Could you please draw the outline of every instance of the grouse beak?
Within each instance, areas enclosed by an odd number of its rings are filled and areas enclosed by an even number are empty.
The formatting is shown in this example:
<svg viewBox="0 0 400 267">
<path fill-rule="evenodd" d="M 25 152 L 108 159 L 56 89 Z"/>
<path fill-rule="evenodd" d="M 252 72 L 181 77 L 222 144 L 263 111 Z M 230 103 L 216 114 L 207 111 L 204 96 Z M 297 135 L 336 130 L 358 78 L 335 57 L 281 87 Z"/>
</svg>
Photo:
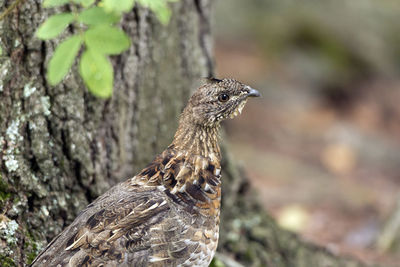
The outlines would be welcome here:
<svg viewBox="0 0 400 267">
<path fill-rule="evenodd" d="M 261 95 L 258 90 L 254 89 L 250 87 L 249 86 L 249 91 L 247 95 L 247 97 L 260 97 Z"/>
</svg>

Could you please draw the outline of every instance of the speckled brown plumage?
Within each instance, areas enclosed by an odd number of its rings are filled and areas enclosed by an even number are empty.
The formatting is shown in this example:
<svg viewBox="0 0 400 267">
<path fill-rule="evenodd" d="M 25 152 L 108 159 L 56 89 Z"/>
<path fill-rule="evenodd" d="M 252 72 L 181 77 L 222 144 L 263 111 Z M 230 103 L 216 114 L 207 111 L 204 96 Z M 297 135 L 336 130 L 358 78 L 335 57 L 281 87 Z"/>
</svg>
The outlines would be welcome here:
<svg viewBox="0 0 400 267">
<path fill-rule="evenodd" d="M 233 118 L 240 113 L 249 96 L 260 96 L 257 91 L 233 79 L 210 79 L 207 83 L 196 90 L 190 99 L 180 118 L 179 125 L 172 144 L 136 176 L 115 186 L 97 199 L 78 215 L 74 222 L 55 238 L 33 262 L 31 266 L 208 266 L 214 255 L 218 243 L 221 188 L 221 179 L 220 152 L 218 144 L 218 134 L 221 121 L 229 117 Z"/>
</svg>

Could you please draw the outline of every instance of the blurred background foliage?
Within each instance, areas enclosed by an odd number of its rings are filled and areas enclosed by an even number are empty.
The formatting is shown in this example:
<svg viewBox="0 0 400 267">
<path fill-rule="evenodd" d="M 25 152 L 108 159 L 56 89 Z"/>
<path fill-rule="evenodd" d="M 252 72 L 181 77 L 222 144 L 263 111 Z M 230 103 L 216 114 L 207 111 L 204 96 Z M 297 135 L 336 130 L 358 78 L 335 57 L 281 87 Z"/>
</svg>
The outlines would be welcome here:
<svg viewBox="0 0 400 267">
<path fill-rule="evenodd" d="M 244 166 L 251 179 L 253 186 L 257 187 L 265 208 L 275 217 L 280 225 L 298 233 L 305 239 L 325 246 L 333 252 L 353 256 L 367 262 L 381 262 L 388 265 L 399 266 L 400 221 L 396 206 L 400 192 L 400 3 L 395 0 L 302 0 L 247 0 L 218 0 L 216 7 L 214 25 L 216 39 L 215 52 L 218 77 L 234 77 L 261 90 L 264 98 L 247 106 L 242 117 L 227 123 L 226 127 L 235 158 L 245 162 Z"/>
</svg>

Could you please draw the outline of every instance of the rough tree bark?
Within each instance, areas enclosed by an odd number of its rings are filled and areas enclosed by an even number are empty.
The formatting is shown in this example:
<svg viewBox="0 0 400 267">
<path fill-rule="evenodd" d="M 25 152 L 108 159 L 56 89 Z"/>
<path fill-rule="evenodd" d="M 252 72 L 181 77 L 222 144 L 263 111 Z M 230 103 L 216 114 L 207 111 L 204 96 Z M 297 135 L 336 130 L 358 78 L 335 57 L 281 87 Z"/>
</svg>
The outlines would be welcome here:
<svg viewBox="0 0 400 267">
<path fill-rule="evenodd" d="M 55 42 L 43 42 L 33 37 L 35 30 L 54 10 L 45 10 L 40 6 L 41 0 L 24 1 L 0 23 L 0 45 L 3 49 L 3 54 L 0 58 L 0 247 L 0 266 L 23 266 L 31 261 L 44 245 L 73 220 L 77 213 L 100 194 L 116 183 L 130 177 L 138 171 L 170 142 L 177 125 L 177 118 L 197 79 L 213 73 L 212 62 L 210 24 L 210 0 L 182 0 L 173 5 L 174 14 L 168 26 L 161 26 L 148 10 L 137 7 L 123 18 L 122 26 L 132 39 L 132 47 L 121 56 L 113 58 L 115 74 L 114 93 L 112 99 L 104 101 L 90 96 L 74 68 L 60 86 L 50 87 L 45 80 L 45 67 L 56 46 Z M 237 260 L 249 266 L 358 266 L 358 264 L 336 258 L 322 249 L 301 243 L 296 237 L 277 228 L 273 221 L 256 205 L 257 201 L 249 197 L 249 192 L 246 181 L 225 152 L 225 161 L 223 214 L 220 250 L 233 255 Z M 12 0 L 0 0 L 1 11 L 11 4 Z M 70 27 L 64 37 L 75 31 Z"/>
</svg>

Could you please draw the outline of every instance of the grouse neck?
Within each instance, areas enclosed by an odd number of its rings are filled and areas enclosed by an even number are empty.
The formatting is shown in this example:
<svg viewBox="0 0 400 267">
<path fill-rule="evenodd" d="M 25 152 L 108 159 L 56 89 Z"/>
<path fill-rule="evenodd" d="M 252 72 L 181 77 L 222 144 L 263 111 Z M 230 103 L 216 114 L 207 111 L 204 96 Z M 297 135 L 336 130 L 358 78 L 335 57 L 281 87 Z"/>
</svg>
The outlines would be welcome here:
<svg viewBox="0 0 400 267">
<path fill-rule="evenodd" d="M 210 158 L 215 156 L 219 161 L 221 157 L 220 154 L 220 149 L 218 143 L 220 126 L 219 124 L 212 126 L 205 126 L 192 123 L 185 121 L 181 121 L 172 143 L 174 149 L 193 155 L 199 155 Z"/>
</svg>

